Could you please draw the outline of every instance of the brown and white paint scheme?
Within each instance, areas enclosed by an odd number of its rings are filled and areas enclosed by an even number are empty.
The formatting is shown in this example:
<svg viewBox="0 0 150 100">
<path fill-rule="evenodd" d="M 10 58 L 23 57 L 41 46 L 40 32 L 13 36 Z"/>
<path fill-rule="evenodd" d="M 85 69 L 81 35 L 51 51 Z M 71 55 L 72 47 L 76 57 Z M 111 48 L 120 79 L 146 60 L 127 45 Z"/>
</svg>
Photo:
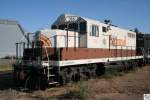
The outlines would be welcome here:
<svg viewBox="0 0 150 100">
<path fill-rule="evenodd" d="M 128 30 L 113 26 L 111 26 L 109 31 L 105 32 L 102 32 L 102 26 L 107 27 L 108 25 L 95 20 L 88 19 L 84 18 L 84 19 L 87 23 L 87 33 L 85 34 L 81 34 L 77 32 L 72 31 L 68 31 L 68 34 L 66 30 L 60 30 L 56 29 L 50 30 L 52 29 L 46 29 L 40 30 L 40 33 L 45 36 L 49 38 L 49 40 L 51 43 L 51 47 L 49 46 L 45 47 L 48 48 L 62 48 L 60 54 L 61 55 L 59 59 L 60 60 L 50 60 L 50 64 L 45 61 L 43 61 L 43 65 L 52 64 L 50 65 L 57 66 L 65 66 L 82 64 L 97 63 L 104 62 L 117 61 L 134 59 L 138 59 L 144 57 L 142 56 L 137 56 L 136 53 L 136 33 Z M 99 26 L 99 36 L 90 36 L 90 31 L 91 33 L 90 26 L 93 24 Z"/>
</svg>

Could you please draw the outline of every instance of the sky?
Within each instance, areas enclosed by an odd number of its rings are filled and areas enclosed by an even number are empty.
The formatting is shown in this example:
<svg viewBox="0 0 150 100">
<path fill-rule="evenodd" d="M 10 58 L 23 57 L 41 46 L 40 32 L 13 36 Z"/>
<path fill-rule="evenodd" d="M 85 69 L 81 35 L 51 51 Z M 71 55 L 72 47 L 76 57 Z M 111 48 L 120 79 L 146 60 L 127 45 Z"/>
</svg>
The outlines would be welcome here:
<svg viewBox="0 0 150 100">
<path fill-rule="evenodd" d="M 65 13 L 69 13 L 81 16 L 98 20 L 102 21 L 106 19 L 108 19 L 112 20 L 112 24 L 125 28 L 130 29 L 138 28 L 139 30 L 140 31 L 146 33 L 150 33 L 150 0 L 0 0 L 0 19 L 11 19 L 19 21 L 20 23 L 26 31 L 30 32 L 34 32 L 39 29 L 44 28 L 50 28 L 51 25 L 56 19 L 59 15 Z"/>
</svg>

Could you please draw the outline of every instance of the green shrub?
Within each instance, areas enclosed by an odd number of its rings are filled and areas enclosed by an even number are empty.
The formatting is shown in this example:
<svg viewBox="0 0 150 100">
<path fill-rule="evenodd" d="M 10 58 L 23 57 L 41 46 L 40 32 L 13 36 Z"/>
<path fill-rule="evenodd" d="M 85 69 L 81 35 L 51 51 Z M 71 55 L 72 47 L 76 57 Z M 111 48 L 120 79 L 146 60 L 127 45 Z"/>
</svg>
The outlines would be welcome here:
<svg viewBox="0 0 150 100">
<path fill-rule="evenodd" d="M 75 90 L 70 90 L 65 94 L 61 96 L 58 97 L 58 99 L 64 100 L 68 99 L 71 100 L 82 99 L 83 100 L 87 98 L 89 93 L 89 90 L 87 85 L 82 83 L 83 82 L 79 82 L 77 85 L 77 89 Z"/>
</svg>

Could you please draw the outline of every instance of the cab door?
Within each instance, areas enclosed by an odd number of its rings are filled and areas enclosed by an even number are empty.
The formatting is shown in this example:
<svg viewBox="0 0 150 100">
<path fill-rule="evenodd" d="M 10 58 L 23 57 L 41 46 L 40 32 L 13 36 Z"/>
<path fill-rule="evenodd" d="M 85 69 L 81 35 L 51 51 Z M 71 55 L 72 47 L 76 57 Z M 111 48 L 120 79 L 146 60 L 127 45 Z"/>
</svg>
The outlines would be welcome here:
<svg viewBox="0 0 150 100">
<path fill-rule="evenodd" d="M 86 48 L 87 46 L 87 22 L 80 22 L 79 27 L 79 47 L 81 47 Z"/>
</svg>

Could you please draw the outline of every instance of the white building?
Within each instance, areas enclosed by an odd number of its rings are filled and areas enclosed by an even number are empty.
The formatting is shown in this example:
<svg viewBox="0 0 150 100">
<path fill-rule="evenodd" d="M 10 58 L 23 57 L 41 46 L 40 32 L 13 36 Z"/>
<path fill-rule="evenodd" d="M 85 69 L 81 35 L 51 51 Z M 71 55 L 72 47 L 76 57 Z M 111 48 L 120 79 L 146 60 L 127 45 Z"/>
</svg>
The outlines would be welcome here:
<svg viewBox="0 0 150 100">
<path fill-rule="evenodd" d="M 7 56 L 15 56 L 16 49 L 15 44 L 17 42 L 21 40 L 25 40 L 24 39 L 23 35 L 21 31 L 17 25 L 18 23 L 15 21 L 4 20 L 0 20 L 0 58 Z"/>
</svg>

